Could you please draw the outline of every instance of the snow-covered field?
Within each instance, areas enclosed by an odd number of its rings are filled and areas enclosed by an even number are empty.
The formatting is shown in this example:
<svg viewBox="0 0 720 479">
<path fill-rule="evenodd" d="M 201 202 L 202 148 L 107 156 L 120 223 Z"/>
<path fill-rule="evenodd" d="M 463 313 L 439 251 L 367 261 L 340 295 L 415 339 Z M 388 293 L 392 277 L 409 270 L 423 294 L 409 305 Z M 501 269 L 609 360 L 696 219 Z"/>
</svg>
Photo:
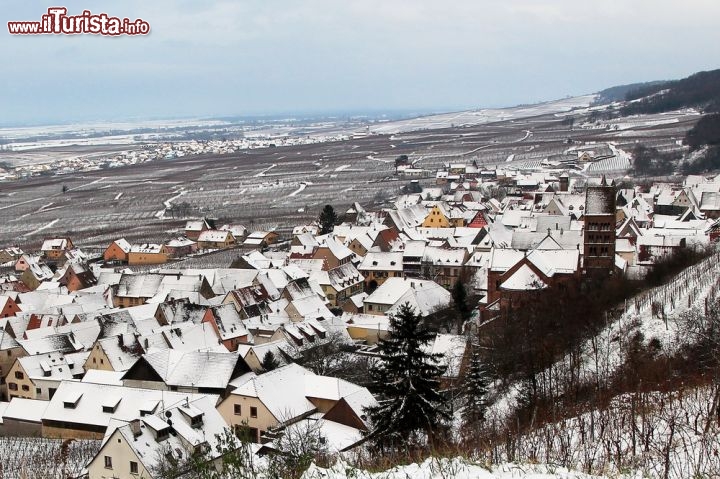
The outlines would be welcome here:
<svg viewBox="0 0 720 479">
<path fill-rule="evenodd" d="M 64 444 L 63 440 L 36 438 L 12 437 L 0 437 L 0 478 L 7 479 L 34 478 L 40 477 L 47 479 L 64 479 L 70 477 L 76 477 L 85 466 L 94 456 L 100 448 L 100 441 L 70 441 Z"/>
<path fill-rule="evenodd" d="M 550 464 L 617 477 L 632 472 L 632 477 L 675 479 L 720 477 L 720 461 L 717 456 L 720 449 L 720 429 L 713 406 L 717 400 L 717 391 L 711 387 L 700 387 L 664 393 L 658 392 L 627 394 L 613 399 L 607 407 L 590 411 L 573 418 L 539 427 L 530 433 L 511 438 L 507 443 L 497 444 L 485 453 L 490 461 L 507 461 L 511 456 L 517 460 L 534 460 L 541 463 Z"/>
<path fill-rule="evenodd" d="M 580 108 L 587 108 L 595 99 L 596 95 L 587 95 L 533 105 L 504 108 L 475 110 L 427 116 L 413 119 L 390 122 L 380 125 L 374 125 L 370 127 L 370 132 L 378 134 L 393 134 L 410 131 L 478 125 L 492 122 L 526 118 L 541 115 L 565 112 Z M 532 134 L 528 131 L 522 141 Z"/>
<path fill-rule="evenodd" d="M 471 479 L 600 479 L 600 476 L 593 476 L 550 465 L 526 464 L 518 464 L 508 463 L 497 466 L 487 466 L 480 464 L 476 464 L 462 458 L 448 459 L 442 459 L 430 458 L 419 464 L 413 464 L 396 467 L 387 471 L 372 473 L 354 468 L 341 460 L 329 468 L 322 468 L 312 465 L 301 478 L 304 479 Z"/>
</svg>

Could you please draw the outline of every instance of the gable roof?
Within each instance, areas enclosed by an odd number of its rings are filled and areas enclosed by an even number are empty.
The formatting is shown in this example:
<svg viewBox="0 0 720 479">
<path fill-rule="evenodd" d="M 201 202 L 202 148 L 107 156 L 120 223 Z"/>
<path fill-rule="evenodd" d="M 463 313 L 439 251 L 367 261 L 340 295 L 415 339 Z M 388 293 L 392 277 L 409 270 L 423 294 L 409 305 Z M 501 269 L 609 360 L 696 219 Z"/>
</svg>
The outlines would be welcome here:
<svg viewBox="0 0 720 479">
<path fill-rule="evenodd" d="M 537 273 L 530 268 L 527 264 L 524 264 L 501 284 L 500 288 L 504 290 L 513 290 L 517 291 L 536 290 L 547 288 L 547 283 L 544 282 Z"/>
<path fill-rule="evenodd" d="M 183 352 L 170 349 L 144 355 L 125 375 L 123 379 L 132 379 L 135 371 L 141 363 L 145 363 L 169 386 L 188 386 L 201 388 L 224 389 L 230 381 L 238 363 L 239 358 L 238 354 L 204 351 L 193 351 Z"/>
</svg>

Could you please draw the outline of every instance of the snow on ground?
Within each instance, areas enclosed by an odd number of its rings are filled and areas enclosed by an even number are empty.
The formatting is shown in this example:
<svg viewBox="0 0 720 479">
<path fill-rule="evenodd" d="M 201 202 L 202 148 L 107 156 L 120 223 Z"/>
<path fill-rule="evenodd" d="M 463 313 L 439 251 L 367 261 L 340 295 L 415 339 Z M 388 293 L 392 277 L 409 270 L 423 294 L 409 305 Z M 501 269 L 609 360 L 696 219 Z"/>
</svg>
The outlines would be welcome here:
<svg viewBox="0 0 720 479">
<path fill-rule="evenodd" d="M 353 165 L 347 164 L 337 167 L 334 171 L 337 172 L 339 172 L 351 167 Z"/>
<path fill-rule="evenodd" d="M 305 189 L 307 185 L 305 182 L 304 182 L 299 185 L 298 189 L 297 189 L 289 194 L 288 196 L 290 197 L 294 197 Z"/>
<path fill-rule="evenodd" d="M 85 465 L 92 459 L 99 449 L 101 441 L 76 440 L 67 442 L 67 451 L 63 452 L 64 440 L 54 439 L 22 437 L 0 437 L 0 477 L 5 479 L 32 478 L 42 477 L 48 479 L 72 477 L 77 476 Z"/>
<path fill-rule="evenodd" d="M 511 479 L 585 479 L 598 478 L 602 476 L 592 476 L 558 467 L 542 465 L 522 465 L 509 463 L 489 468 L 479 464 L 475 464 L 461 458 L 445 459 L 429 458 L 422 463 L 395 467 L 387 471 L 374 473 L 356 469 L 343 461 L 339 461 L 334 465 L 328 468 L 321 468 L 313 465 L 303 474 L 302 479 L 408 479 Z"/>
<path fill-rule="evenodd" d="M 716 459 L 720 445 L 717 418 L 713 405 L 717 397 L 713 387 L 704 386 L 676 391 L 627 394 L 614 398 L 608 406 L 590 411 L 557 423 L 546 424 L 526 434 L 514 437 L 509 443 L 499 442 L 489 447 L 485 454 L 494 461 L 507 461 L 509 456 L 519 461 L 532 459 L 548 464 L 554 464 L 576 470 L 591 471 L 616 477 L 622 472 L 633 471 L 635 477 L 649 478 L 682 479 L 697 477 L 720 477 L 720 462 Z"/>
<path fill-rule="evenodd" d="M 622 313 L 613 318 L 611 312 L 607 317 L 608 324 L 597 336 L 586 341 L 582 347 L 579 360 L 568 355 L 537 376 L 540 384 L 551 381 L 558 395 L 562 384 L 570 384 L 566 376 L 572 373 L 577 375 L 581 384 L 606 383 L 625 363 L 631 340 L 639 334 L 645 346 L 652 341 L 659 343 L 666 354 L 672 354 L 692 339 L 683 334 L 680 316 L 692 308 L 701 308 L 706 298 L 720 294 L 720 253 L 716 252 L 701 262 L 683 271 L 666 284 L 646 291 L 626 301 Z M 519 388 L 510 386 L 488 410 L 487 417 L 502 423 L 514 409 Z"/>
<path fill-rule="evenodd" d="M 164 206 L 164 208 L 163 209 L 158 211 L 155 215 L 156 217 L 161 219 L 165 217 L 165 214 L 168 209 L 172 208 L 172 202 L 178 198 L 186 194 L 187 193 L 184 189 L 176 195 L 163 202 Z"/>
<path fill-rule="evenodd" d="M 520 106 L 508 108 L 486 109 L 447 113 L 403 120 L 394 121 L 369 126 L 372 134 L 396 134 L 410 131 L 475 125 L 511 119 L 519 119 L 537 116 L 545 114 L 554 114 L 580 108 L 587 108 L 595 99 L 597 95 L 587 95 L 539 104 Z"/>
<path fill-rule="evenodd" d="M 269 167 L 254 175 L 254 177 L 261 177 L 266 176 L 266 173 L 277 166 L 277 164 L 273 164 L 269 166 Z"/>
<path fill-rule="evenodd" d="M 59 222 L 59 219 L 54 219 L 56 220 L 53 220 L 47 224 L 33 231 L 27 233 L 22 236 L 25 237 L 30 236 L 36 234 L 46 229 L 52 228 L 55 224 Z"/>
</svg>

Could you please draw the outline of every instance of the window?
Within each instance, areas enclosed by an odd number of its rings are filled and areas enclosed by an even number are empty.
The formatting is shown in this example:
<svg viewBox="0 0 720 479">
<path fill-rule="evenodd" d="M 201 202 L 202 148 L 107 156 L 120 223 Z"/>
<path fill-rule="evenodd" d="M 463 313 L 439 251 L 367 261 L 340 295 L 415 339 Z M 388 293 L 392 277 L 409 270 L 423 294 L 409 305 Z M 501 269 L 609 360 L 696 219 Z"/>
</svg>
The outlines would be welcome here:
<svg viewBox="0 0 720 479">
<path fill-rule="evenodd" d="M 235 404 L 234 407 L 234 414 L 237 415 L 241 415 L 241 405 L 239 404 Z"/>
<path fill-rule="evenodd" d="M 112 458 L 109 456 L 104 456 L 104 465 L 106 469 L 112 469 Z"/>
<path fill-rule="evenodd" d="M 22 385 L 22 390 L 27 392 L 30 389 L 28 385 Z"/>
<path fill-rule="evenodd" d="M 16 383 L 8 383 L 8 386 L 9 390 L 16 391 L 18 390 L 18 387 Z"/>
<path fill-rule="evenodd" d="M 20 380 L 24 379 L 24 373 L 20 371 L 16 371 L 15 374 L 15 378 Z"/>
<path fill-rule="evenodd" d="M 39 395 L 42 393 L 42 392 L 41 388 L 37 387 L 39 388 L 36 388 L 36 394 Z"/>
<path fill-rule="evenodd" d="M 250 417 L 255 418 L 257 418 L 257 408 L 255 407 L 250 407 Z"/>
<path fill-rule="evenodd" d="M 130 473 L 133 474 L 138 474 L 138 463 L 134 461 L 130 461 Z"/>
</svg>

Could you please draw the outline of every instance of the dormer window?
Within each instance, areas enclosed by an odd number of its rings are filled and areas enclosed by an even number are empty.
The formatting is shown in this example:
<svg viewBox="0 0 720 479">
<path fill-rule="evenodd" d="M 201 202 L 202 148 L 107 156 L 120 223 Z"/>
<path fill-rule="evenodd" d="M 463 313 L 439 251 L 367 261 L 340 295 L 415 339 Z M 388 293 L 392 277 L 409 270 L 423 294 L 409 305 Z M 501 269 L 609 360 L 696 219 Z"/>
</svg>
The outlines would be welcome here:
<svg viewBox="0 0 720 479">
<path fill-rule="evenodd" d="M 115 396 L 117 397 L 109 397 L 104 399 L 102 403 L 102 411 L 105 413 L 113 413 L 116 411 L 119 404 L 122 398 Z"/>
<path fill-rule="evenodd" d="M 83 394 L 79 393 L 71 393 L 63 400 L 63 404 L 64 408 L 69 409 L 75 409 L 77 406 Z"/>
</svg>

